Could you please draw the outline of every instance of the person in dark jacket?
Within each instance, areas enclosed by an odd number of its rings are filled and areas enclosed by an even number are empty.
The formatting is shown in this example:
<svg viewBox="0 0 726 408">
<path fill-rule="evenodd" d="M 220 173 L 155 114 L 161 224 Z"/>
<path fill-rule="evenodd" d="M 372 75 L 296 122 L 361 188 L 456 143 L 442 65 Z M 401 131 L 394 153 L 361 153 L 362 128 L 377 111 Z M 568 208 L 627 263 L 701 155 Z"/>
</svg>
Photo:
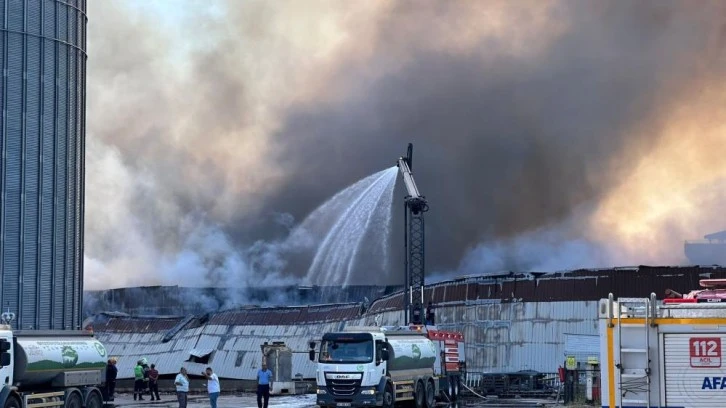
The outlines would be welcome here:
<svg viewBox="0 0 726 408">
<path fill-rule="evenodd" d="M 143 389 L 144 393 L 148 390 L 150 395 L 151 393 L 149 380 L 149 376 L 150 368 L 148 362 L 146 358 L 142 358 L 141 362 L 143 370 Z"/>
<path fill-rule="evenodd" d="M 149 381 L 149 385 L 151 400 L 154 401 L 155 399 L 160 401 L 158 385 L 159 372 L 155 369 L 155 364 L 151 364 L 148 374 Z"/>
<path fill-rule="evenodd" d="M 106 387 L 107 401 L 114 401 L 114 395 L 117 375 L 118 371 L 116 365 L 116 360 L 113 358 L 108 360 L 106 370 L 106 382 L 105 380 Z"/>
</svg>

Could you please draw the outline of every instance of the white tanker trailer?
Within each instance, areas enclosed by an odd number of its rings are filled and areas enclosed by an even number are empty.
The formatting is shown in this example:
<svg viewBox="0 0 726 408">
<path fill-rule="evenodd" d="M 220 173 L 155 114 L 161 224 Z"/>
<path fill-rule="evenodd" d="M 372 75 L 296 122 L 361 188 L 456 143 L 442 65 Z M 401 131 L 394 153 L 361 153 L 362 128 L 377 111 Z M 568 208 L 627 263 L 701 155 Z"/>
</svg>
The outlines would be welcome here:
<svg viewBox="0 0 726 408">
<path fill-rule="evenodd" d="M 0 382 L 2 386 L 0 393 L 0 408 L 39 408 L 44 407 L 89 408 L 101 408 L 103 404 L 103 397 L 99 388 L 104 380 L 107 357 L 106 348 L 88 331 L 13 331 L 9 325 L 0 325 Z"/>
<path fill-rule="evenodd" d="M 433 327 L 414 326 L 410 327 L 352 327 L 343 332 L 323 334 L 319 352 L 315 352 L 315 342 L 311 342 L 310 359 L 318 362 L 316 373 L 317 391 L 317 405 L 321 407 L 365 407 L 376 406 L 389 408 L 402 401 L 414 402 L 417 408 L 433 407 L 437 398 L 447 402 L 456 399 L 461 382 L 463 358 L 463 337 L 460 333 L 440 331 Z"/>
</svg>

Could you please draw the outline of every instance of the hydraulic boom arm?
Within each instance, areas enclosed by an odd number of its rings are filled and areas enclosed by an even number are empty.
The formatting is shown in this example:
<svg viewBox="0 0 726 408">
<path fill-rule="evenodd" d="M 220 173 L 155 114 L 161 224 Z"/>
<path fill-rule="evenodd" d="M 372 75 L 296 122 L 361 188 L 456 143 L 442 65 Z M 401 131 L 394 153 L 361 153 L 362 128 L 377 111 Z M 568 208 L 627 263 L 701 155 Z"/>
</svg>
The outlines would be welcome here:
<svg viewBox="0 0 726 408">
<path fill-rule="evenodd" d="M 405 184 L 408 194 L 404 199 L 405 213 L 405 249 L 406 253 L 405 262 L 404 300 L 406 324 L 422 324 L 424 313 L 424 276 L 425 272 L 424 265 L 425 256 L 424 249 L 425 237 L 423 213 L 429 210 L 426 198 L 419 193 L 412 172 L 412 144 L 409 143 L 406 157 L 400 157 L 397 163 Z"/>
<path fill-rule="evenodd" d="M 428 209 L 426 199 L 419 192 L 413 177 L 412 168 L 412 144 L 409 142 L 407 154 L 407 157 L 402 157 L 398 159 L 398 166 L 403 178 L 408 194 L 406 198 L 406 206 L 411 209 L 411 211 L 415 213 L 424 212 Z"/>
</svg>

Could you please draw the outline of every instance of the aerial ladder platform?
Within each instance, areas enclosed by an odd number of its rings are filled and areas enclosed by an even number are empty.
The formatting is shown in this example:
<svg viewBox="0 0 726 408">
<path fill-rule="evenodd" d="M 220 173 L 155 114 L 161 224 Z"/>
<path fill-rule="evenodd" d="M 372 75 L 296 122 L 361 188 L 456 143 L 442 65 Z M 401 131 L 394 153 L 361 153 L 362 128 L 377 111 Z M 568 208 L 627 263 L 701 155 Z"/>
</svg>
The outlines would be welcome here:
<svg viewBox="0 0 726 408">
<path fill-rule="evenodd" d="M 404 202 L 404 226 L 405 255 L 404 304 L 405 324 L 424 324 L 424 313 L 425 258 L 425 230 L 424 213 L 428 211 L 428 203 L 425 197 L 421 195 L 415 182 L 412 169 L 412 152 L 413 146 L 409 142 L 406 156 L 397 159 L 397 165 L 402 176 L 407 193 Z"/>
</svg>

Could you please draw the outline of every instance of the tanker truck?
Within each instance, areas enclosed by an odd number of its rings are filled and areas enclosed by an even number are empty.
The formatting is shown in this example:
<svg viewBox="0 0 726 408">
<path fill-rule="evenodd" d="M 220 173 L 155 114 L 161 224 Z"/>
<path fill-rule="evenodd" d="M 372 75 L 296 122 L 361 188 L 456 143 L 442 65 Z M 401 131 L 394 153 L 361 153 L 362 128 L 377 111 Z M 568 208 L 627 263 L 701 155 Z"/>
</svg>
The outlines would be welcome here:
<svg viewBox="0 0 726 408">
<path fill-rule="evenodd" d="M 315 340 L 310 342 L 309 359 L 313 361 L 317 360 L 316 378 L 317 386 L 317 405 L 321 407 L 366 407 L 375 406 L 389 408 L 401 402 L 414 403 L 417 408 L 434 407 L 436 400 L 453 401 L 458 397 L 464 363 L 464 351 L 463 334 L 455 332 L 441 331 L 431 326 L 412 326 L 408 327 L 351 327 L 342 332 L 324 333 L 317 353 Z"/>
<path fill-rule="evenodd" d="M 43 407 L 88 408 L 103 408 L 103 398 L 99 386 L 104 380 L 107 357 L 106 348 L 87 331 L 13 331 L 9 323 L 13 318 L 4 312 L 0 326 L 0 381 L 2 385 L 0 392 L 0 408 L 39 408 Z"/>
</svg>

